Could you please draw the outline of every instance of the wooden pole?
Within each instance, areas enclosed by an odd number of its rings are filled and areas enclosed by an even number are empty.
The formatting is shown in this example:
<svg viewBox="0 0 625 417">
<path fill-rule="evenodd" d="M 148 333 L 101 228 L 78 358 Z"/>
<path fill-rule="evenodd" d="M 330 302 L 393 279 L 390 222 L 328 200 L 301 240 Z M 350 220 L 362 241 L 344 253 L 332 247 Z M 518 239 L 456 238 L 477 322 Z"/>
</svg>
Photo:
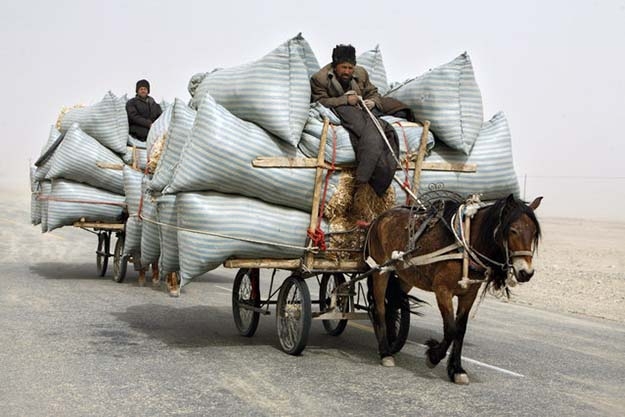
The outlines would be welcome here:
<svg viewBox="0 0 625 417">
<path fill-rule="evenodd" d="M 309 231 L 313 232 L 316 230 L 319 213 L 321 189 L 325 158 L 325 151 L 327 139 L 327 133 L 329 125 L 329 119 L 325 117 L 322 131 L 319 150 L 317 159 L 317 163 L 314 187 Z M 313 265 L 314 255 L 312 252 L 307 252 L 305 259 L 305 264 L 306 268 L 311 269 Z M 312 247 L 312 242 L 309 237 L 308 247 Z"/>
<path fill-rule="evenodd" d="M 420 143 L 415 163 L 415 167 L 413 177 L 413 193 L 418 196 L 419 192 L 420 178 L 427 146 L 428 135 L 429 133 L 430 121 L 426 120 L 423 123 L 423 129 L 420 141 Z"/>
</svg>

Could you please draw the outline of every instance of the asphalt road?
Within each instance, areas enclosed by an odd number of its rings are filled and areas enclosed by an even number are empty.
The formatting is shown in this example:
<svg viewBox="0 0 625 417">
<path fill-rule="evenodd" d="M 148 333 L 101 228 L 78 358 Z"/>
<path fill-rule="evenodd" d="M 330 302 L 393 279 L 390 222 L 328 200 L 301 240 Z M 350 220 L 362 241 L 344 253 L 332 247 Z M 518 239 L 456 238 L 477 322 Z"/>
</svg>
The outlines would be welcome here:
<svg viewBox="0 0 625 417">
<path fill-rule="evenodd" d="M 300 357 L 288 356 L 280 350 L 275 328 L 275 315 L 264 317 L 254 338 L 239 337 L 233 322 L 230 300 L 234 270 L 220 269 L 205 275 L 185 287 L 180 298 L 169 298 L 162 288 L 137 287 L 137 274 L 129 269 L 127 280 L 121 284 L 96 276 L 95 259 L 96 236 L 70 226 L 44 235 L 28 223 L 26 201 L 17 199 L 0 214 L 0 382 L 0 416 L 100 416 L 217 415 L 234 416 L 307 415 L 445 416 L 625 416 L 622 382 L 625 369 L 625 325 L 609 321 L 547 312 L 486 297 L 469 326 L 464 352 L 464 366 L 472 379 L 469 386 L 456 386 L 448 381 L 443 363 L 431 371 L 424 363 L 424 340 L 442 335 L 442 323 L 435 305 L 423 307 L 424 317 L 413 317 L 408 343 L 396 357 L 396 368 L 379 366 L 375 338 L 367 321 L 351 322 L 341 337 L 326 336 L 321 323 L 314 321 L 307 348 Z M 315 282 L 309 280 L 312 295 L 317 291 Z"/>
</svg>

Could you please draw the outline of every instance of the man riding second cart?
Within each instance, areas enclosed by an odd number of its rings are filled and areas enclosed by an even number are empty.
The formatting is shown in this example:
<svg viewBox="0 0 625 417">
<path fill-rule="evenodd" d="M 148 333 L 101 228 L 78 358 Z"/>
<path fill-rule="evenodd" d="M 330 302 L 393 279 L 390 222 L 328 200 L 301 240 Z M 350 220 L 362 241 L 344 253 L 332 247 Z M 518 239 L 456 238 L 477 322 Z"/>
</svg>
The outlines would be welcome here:
<svg viewBox="0 0 625 417">
<path fill-rule="evenodd" d="M 351 45 L 337 45 L 332 51 L 332 61 L 311 77 L 311 101 L 332 109 L 341 119 L 343 127 L 347 129 L 356 155 L 357 166 L 355 176 L 355 192 L 365 184 L 369 183 L 378 196 L 382 196 L 393 180 L 397 166 L 396 157 L 399 153 L 398 137 L 392 125 L 376 117 L 386 114 L 413 120 L 412 114 L 408 106 L 394 99 L 380 96 L 376 87 L 370 81 L 367 71 L 356 64 L 355 48 Z M 373 121 L 369 112 L 378 120 L 388 140 L 388 145 Z"/>
<path fill-rule="evenodd" d="M 152 123 L 161 115 L 162 111 L 160 106 L 153 98 L 149 96 L 150 89 L 150 85 L 147 80 L 143 79 L 136 82 L 136 96 L 126 102 L 126 108 L 129 124 L 129 131 L 130 135 L 141 141 L 145 141 Z"/>
</svg>

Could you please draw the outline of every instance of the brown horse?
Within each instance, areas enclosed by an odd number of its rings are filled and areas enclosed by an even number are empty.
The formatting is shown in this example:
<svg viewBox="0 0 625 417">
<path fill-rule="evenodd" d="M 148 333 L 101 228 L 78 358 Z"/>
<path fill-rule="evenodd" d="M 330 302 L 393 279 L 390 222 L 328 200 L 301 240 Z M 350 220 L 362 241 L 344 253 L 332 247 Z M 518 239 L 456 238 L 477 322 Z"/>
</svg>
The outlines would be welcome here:
<svg viewBox="0 0 625 417">
<path fill-rule="evenodd" d="M 485 284 L 484 293 L 490 288 L 509 294 L 508 287 L 520 282 L 528 282 L 533 275 L 532 256 L 541 234 L 539 224 L 534 213 L 542 198 L 538 198 L 528 205 L 510 196 L 490 204 L 461 204 L 449 201 L 433 205 L 426 214 L 407 207 L 398 207 L 385 212 L 372 222 L 367 241 L 368 255 L 378 264 L 386 263 L 394 257 L 397 261 L 391 271 L 383 269 L 373 273 L 370 290 L 373 300 L 372 317 L 383 366 L 394 366 L 394 361 L 389 349 L 387 334 L 384 299 L 389 279 L 397 275 L 404 295 L 413 287 L 434 292 L 444 325 L 444 337 L 442 341 L 429 340 L 427 344 L 426 361 L 429 367 L 434 367 L 445 357 L 449 346 L 453 344 L 446 370 L 451 381 L 461 384 L 469 384 L 469 379 L 461 364 L 461 353 L 469 312 L 476 298 L 481 284 Z M 470 216 L 470 225 L 462 231 L 460 226 L 468 224 L 457 220 Z M 458 300 L 455 318 L 452 299 L 455 295 Z"/>
</svg>

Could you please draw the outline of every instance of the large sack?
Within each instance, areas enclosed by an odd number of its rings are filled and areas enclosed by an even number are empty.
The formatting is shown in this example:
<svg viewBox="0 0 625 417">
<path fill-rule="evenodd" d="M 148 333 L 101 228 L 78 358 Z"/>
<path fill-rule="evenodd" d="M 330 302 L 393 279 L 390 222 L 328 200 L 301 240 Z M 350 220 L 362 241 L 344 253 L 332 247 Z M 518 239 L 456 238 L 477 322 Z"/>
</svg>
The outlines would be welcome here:
<svg viewBox="0 0 625 417">
<path fill-rule="evenodd" d="M 63 226 L 70 225 L 84 218 L 88 222 L 120 223 L 124 204 L 124 197 L 116 194 L 80 183 L 62 179 L 57 179 L 52 182 L 52 190 L 47 202 L 47 232 Z"/>
<path fill-rule="evenodd" d="M 61 132 L 52 124 L 48 138 L 42 149 L 41 153 L 40 158 L 37 162 L 37 168 L 35 172 L 34 177 L 36 180 L 40 181 L 44 180 L 46 175 L 49 170 L 51 163 L 52 156 L 55 149 L 53 151 L 52 146 L 57 145 L 58 147 L 57 141 L 61 135 Z"/>
<path fill-rule="evenodd" d="M 472 173 L 436 171 L 422 171 L 420 182 L 420 194 L 430 191 L 446 190 L 458 193 L 463 197 L 472 194 L 481 194 L 482 200 L 492 200 L 504 197 L 512 193 L 519 198 L 519 189 L 518 180 L 513 163 L 511 137 L 508 124 L 503 112 L 499 112 L 484 124 L 470 155 L 466 156 L 460 152 L 443 145 L 437 145 L 426 159 L 427 162 L 465 163 L 477 165 L 477 172 Z M 402 202 L 398 197 L 397 203 Z M 401 197 L 399 191 L 397 195 Z"/>
<path fill-rule="evenodd" d="M 483 108 L 480 90 L 475 80 L 473 68 L 468 54 L 465 52 L 454 60 L 413 79 L 406 81 L 388 92 L 387 96 L 395 98 L 410 106 L 417 120 L 429 120 L 436 139 L 443 142 L 453 149 L 457 149 L 468 155 L 479 133 L 483 120 Z"/>
<path fill-rule="evenodd" d="M 148 188 L 153 191 L 160 191 L 170 182 L 173 171 L 180 158 L 180 155 L 189 138 L 196 116 L 196 111 L 188 106 L 181 100 L 176 98 L 173 105 L 170 123 L 166 138 L 163 145 L 161 153 L 158 157 L 158 161 L 153 176 L 148 184 Z M 150 158 L 156 158 L 153 153 Z"/>
<path fill-rule="evenodd" d="M 280 259 L 300 257 L 304 254 L 308 228 L 311 214 L 296 210 L 267 204 L 261 201 L 240 196 L 227 195 L 211 192 L 199 193 L 179 193 L 176 197 L 176 206 L 178 214 L 178 239 L 182 285 L 186 284 L 193 278 L 219 266 L 229 257 L 246 258 L 273 258 Z M 325 223 L 322 227 L 327 231 Z"/>
<path fill-rule="evenodd" d="M 163 111 L 157 120 L 153 122 L 148 133 L 145 143 L 148 154 L 151 152 L 152 148 L 156 142 L 162 139 L 168 132 L 172 117 L 174 108 L 173 104 L 169 104 Z"/>
<path fill-rule="evenodd" d="M 371 83 L 377 87 L 379 94 L 384 95 L 389 89 L 386 71 L 384 65 L 382 55 L 378 45 L 374 49 L 366 51 L 359 55 L 356 60 L 357 65 L 361 66 L 368 72 Z"/>
<path fill-rule="evenodd" d="M 141 245 L 141 263 L 146 266 L 157 262 L 160 254 L 160 236 L 159 227 L 156 223 L 156 200 L 148 193 L 144 191 L 143 198 L 143 203 L 140 211 L 142 222 Z M 143 187 L 145 191 L 146 182 L 144 177 Z"/>
<path fill-rule="evenodd" d="M 129 128 L 126 110 L 126 97 L 116 97 L 110 90 L 101 101 L 91 106 L 71 109 L 63 116 L 60 125 L 60 131 L 65 132 L 71 127 L 73 123 L 79 123 L 82 130 L 96 139 L 105 146 L 117 153 L 123 154 L 127 145 Z"/>
<path fill-rule="evenodd" d="M 41 229 L 42 233 L 48 232 L 48 199 L 46 199 L 50 196 L 52 189 L 52 182 L 48 180 L 44 180 L 40 182 L 41 191 L 38 196 L 38 199 L 40 203 L 41 211 Z"/>
<path fill-rule="evenodd" d="M 123 182 L 126 207 L 127 205 L 128 218 L 126 222 L 125 230 L 124 255 L 139 256 L 141 249 L 142 220 L 139 217 L 139 213 L 141 202 L 143 174 L 127 166 L 123 166 Z"/>
<path fill-rule="evenodd" d="M 325 160 L 331 162 L 333 158 L 336 164 L 355 164 L 355 155 L 348 131 L 340 125 L 330 124 L 327 135 L 325 154 Z M 311 104 L 308 120 L 298 147 L 306 156 L 316 158 L 318 154 L 323 127 L 322 117 L 326 114 L 320 103 Z M 391 116 L 383 116 L 382 118 L 391 124 L 397 132 L 400 151 L 399 157 L 403 161 L 407 153 L 417 153 L 419 146 L 423 129 L 420 124 L 411 122 Z M 434 147 L 434 137 L 429 131 L 427 149 Z"/>
<path fill-rule="evenodd" d="M 39 225 L 41 222 L 41 202 L 38 198 L 40 194 L 40 182 L 35 179 L 36 168 L 31 166 L 30 171 L 30 179 L 31 201 L 30 211 L 31 223 L 33 225 Z"/>
<path fill-rule="evenodd" d="M 241 119 L 254 123 L 294 146 L 298 143 L 306 120 L 310 99 L 310 85 L 308 71 L 303 57 L 305 40 L 299 36 L 286 42 L 262 58 L 254 62 L 232 68 L 219 70 L 206 75 L 195 91 L 195 94 L 189 105 L 197 110 L 207 94 L 212 95 L 217 102 Z"/>
<path fill-rule="evenodd" d="M 238 194 L 261 199 L 267 202 L 307 210 L 311 209 L 315 175 L 315 169 L 255 168 L 251 165 L 252 160 L 259 156 L 283 156 L 290 157 L 301 156 L 294 147 L 272 136 L 256 125 L 239 119 L 219 104 L 209 95 L 205 95 L 197 115 L 191 135 L 183 150 L 169 185 L 162 191 L 167 194 L 185 191 L 217 191 L 223 193 Z M 338 180 L 336 175 L 331 180 L 334 185 Z M 328 199 L 334 191 L 330 190 L 328 194 Z"/>
<path fill-rule="evenodd" d="M 156 198 L 156 219 L 159 223 L 159 238 L 161 251 L 159 261 L 159 270 L 162 276 L 171 273 L 180 271 L 179 258 L 179 254 L 177 232 L 177 223 L 176 196 L 172 195 L 164 195 Z"/>
<path fill-rule="evenodd" d="M 123 195 L 123 175 L 121 171 L 113 169 L 101 168 L 96 165 L 100 163 L 106 163 L 119 166 L 123 162 L 117 155 L 80 129 L 75 122 L 67 131 L 64 138 L 52 156 L 49 170 L 46 175 L 46 179 L 62 178 L 85 183 L 89 185 Z"/>
</svg>

